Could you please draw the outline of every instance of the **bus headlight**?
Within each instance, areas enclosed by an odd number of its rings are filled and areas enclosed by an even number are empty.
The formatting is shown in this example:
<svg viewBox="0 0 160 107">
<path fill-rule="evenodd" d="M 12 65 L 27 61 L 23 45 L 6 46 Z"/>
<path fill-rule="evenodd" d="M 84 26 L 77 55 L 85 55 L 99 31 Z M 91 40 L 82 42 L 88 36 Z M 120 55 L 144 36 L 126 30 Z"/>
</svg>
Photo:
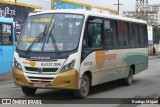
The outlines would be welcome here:
<svg viewBox="0 0 160 107">
<path fill-rule="evenodd" d="M 14 60 L 14 67 L 17 68 L 17 69 L 22 71 L 22 67 L 21 67 L 20 63 L 17 62 L 15 58 Z"/>
<path fill-rule="evenodd" d="M 75 60 L 72 60 L 71 62 L 63 66 L 60 72 L 63 72 L 68 71 L 74 68 L 75 62 Z"/>
</svg>

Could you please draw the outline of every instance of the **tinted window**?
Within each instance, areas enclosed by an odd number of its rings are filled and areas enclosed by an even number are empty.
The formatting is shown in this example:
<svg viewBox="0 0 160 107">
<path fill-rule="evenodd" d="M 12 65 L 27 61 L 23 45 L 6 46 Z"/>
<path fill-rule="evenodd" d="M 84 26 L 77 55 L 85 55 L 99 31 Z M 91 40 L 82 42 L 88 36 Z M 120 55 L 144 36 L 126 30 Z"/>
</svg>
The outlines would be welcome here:
<svg viewBox="0 0 160 107">
<path fill-rule="evenodd" d="M 12 36 L 12 26 L 7 24 L 2 24 L 2 32 L 3 44 L 12 44 L 13 41 Z"/>
<path fill-rule="evenodd" d="M 148 46 L 148 36 L 147 25 L 144 25 L 144 36 L 145 42 L 145 46 Z"/>
<path fill-rule="evenodd" d="M 135 40 L 135 46 L 138 47 L 139 45 L 139 35 L 138 24 L 132 24 L 133 28 L 132 26 L 133 31 L 132 29 L 133 33 L 131 34 L 134 36 Z"/>
<path fill-rule="evenodd" d="M 135 36 L 133 34 L 133 27 L 131 23 L 129 25 L 129 41 L 130 47 L 135 47 Z"/>
<path fill-rule="evenodd" d="M 90 48 L 97 48 L 102 46 L 102 23 L 98 23 L 97 19 L 91 19 L 93 20 L 89 20 L 87 24 L 86 29 L 85 35 L 83 43 L 83 47 Z M 99 20 L 101 20 L 100 18 Z"/>
<path fill-rule="evenodd" d="M 105 46 L 107 49 L 111 49 L 116 47 L 116 37 L 117 31 L 116 33 L 117 29 L 116 30 L 117 26 L 117 23 L 114 21 L 105 20 L 104 23 L 104 34 L 105 42 Z"/>
<path fill-rule="evenodd" d="M 146 46 L 147 44 L 147 29 L 146 25 L 140 25 L 139 29 L 140 33 L 140 46 Z"/>
<path fill-rule="evenodd" d="M 128 46 L 128 32 L 129 34 L 128 29 L 128 24 L 124 22 L 118 22 L 118 42 L 120 47 L 123 46 L 121 47 L 126 46 Z"/>
</svg>

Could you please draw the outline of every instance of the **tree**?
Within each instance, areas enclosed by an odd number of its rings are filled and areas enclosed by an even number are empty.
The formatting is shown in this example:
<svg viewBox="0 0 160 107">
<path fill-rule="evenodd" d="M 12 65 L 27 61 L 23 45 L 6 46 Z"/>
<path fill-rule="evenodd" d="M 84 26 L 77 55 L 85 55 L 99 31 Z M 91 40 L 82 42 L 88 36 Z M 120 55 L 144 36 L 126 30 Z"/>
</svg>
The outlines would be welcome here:
<svg viewBox="0 0 160 107">
<path fill-rule="evenodd" d="M 155 43 L 159 43 L 160 39 L 160 28 L 157 28 L 157 26 L 153 28 L 153 42 Z"/>
</svg>

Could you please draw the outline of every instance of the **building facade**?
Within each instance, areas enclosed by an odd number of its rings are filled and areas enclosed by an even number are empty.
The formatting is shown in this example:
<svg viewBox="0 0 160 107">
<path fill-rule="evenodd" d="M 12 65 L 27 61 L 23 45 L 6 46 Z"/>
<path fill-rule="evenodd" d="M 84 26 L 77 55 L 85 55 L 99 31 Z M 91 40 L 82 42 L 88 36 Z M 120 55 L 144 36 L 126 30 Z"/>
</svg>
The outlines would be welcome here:
<svg viewBox="0 0 160 107">
<path fill-rule="evenodd" d="M 160 4 L 149 4 L 148 7 L 148 11 L 154 11 L 156 12 L 160 11 Z"/>
<path fill-rule="evenodd" d="M 136 20 L 136 12 L 134 11 L 123 11 L 123 17 L 135 18 Z"/>
<path fill-rule="evenodd" d="M 16 3 L 11 1 L 3 0 L 1 0 L 0 3 L 0 17 L 14 18 L 13 19 L 13 20 L 15 24 L 14 23 L 15 27 L 16 33 L 19 33 L 22 27 L 22 26 L 29 14 L 30 13 L 34 11 L 36 10 L 34 9 L 42 9 L 42 7 L 31 5 L 26 4 L 17 2 Z"/>
<path fill-rule="evenodd" d="M 147 7 L 148 11 L 148 21 L 147 19 L 148 25 L 157 26 L 159 27 L 160 25 L 160 4 L 154 4 L 156 5 L 151 4 L 153 5 L 148 5 L 148 9 Z M 123 14 L 124 17 L 136 18 L 136 12 L 134 11 L 124 11 Z"/>
<path fill-rule="evenodd" d="M 148 6 L 148 11 L 153 13 L 153 14 L 148 16 L 148 17 L 151 22 L 154 22 L 154 25 L 153 23 L 151 24 L 159 27 L 160 27 L 160 4 L 151 4 L 149 5 Z M 152 15 L 155 14 L 157 15 Z"/>
</svg>

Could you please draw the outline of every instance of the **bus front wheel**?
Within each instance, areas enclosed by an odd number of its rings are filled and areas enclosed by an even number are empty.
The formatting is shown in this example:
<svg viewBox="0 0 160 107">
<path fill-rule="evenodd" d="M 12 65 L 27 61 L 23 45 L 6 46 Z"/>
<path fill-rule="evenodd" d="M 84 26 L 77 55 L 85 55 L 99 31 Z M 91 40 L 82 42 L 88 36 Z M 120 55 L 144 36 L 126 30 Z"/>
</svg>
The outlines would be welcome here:
<svg viewBox="0 0 160 107">
<path fill-rule="evenodd" d="M 89 78 L 85 73 L 82 77 L 80 89 L 75 91 L 74 92 L 76 97 L 81 98 L 86 98 L 87 97 L 89 92 L 90 82 Z"/>
<path fill-rule="evenodd" d="M 30 95 L 28 96 L 33 95 L 34 95 L 37 89 L 35 88 L 22 87 L 22 92 L 26 95 Z"/>
<path fill-rule="evenodd" d="M 129 75 L 124 79 L 124 83 L 126 86 L 130 86 L 132 84 L 133 80 L 133 69 L 131 67 L 129 70 Z"/>
</svg>

